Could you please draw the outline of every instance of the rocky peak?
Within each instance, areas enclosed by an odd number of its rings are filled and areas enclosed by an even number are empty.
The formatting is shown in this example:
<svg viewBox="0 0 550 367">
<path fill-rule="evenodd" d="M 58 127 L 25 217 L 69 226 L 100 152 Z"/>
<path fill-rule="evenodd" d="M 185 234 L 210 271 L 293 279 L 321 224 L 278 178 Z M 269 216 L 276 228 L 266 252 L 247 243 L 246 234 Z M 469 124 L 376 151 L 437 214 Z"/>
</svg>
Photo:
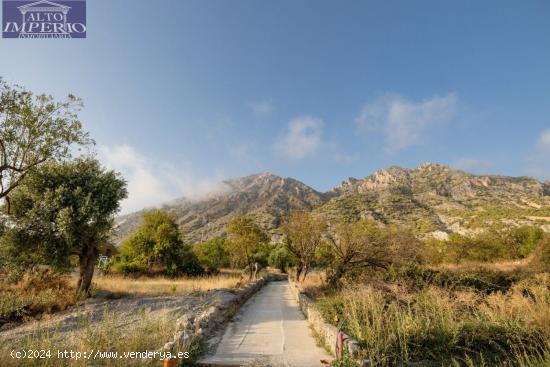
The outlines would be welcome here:
<svg viewBox="0 0 550 367">
<path fill-rule="evenodd" d="M 446 165 L 437 163 L 424 162 L 419 165 L 416 169 L 416 170 L 423 171 L 449 171 L 450 167 Z"/>
</svg>

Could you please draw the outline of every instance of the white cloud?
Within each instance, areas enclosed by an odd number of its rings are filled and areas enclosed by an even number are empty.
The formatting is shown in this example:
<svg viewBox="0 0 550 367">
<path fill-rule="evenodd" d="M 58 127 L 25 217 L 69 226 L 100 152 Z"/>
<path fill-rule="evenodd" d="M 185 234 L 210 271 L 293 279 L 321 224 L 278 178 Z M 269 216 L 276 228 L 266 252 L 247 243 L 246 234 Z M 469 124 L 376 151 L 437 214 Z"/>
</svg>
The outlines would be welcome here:
<svg viewBox="0 0 550 367">
<path fill-rule="evenodd" d="M 455 168 L 469 172 L 478 173 L 485 171 L 491 167 L 491 164 L 485 161 L 474 158 L 459 158 L 451 165 Z"/>
<path fill-rule="evenodd" d="M 252 110 L 256 115 L 264 117 L 271 115 L 274 110 L 273 100 L 269 99 L 263 99 L 261 100 L 253 101 L 249 103 L 249 104 L 252 109 Z"/>
<path fill-rule="evenodd" d="M 538 149 L 542 151 L 549 152 L 550 154 L 550 129 L 549 129 L 547 130 L 546 130 L 541 133 L 537 142 Z"/>
<path fill-rule="evenodd" d="M 421 143 L 429 128 L 445 123 L 452 119 L 455 114 L 457 103 L 456 94 L 451 93 L 443 97 L 437 96 L 417 102 L 407 100 L 396 94 L 388 94 L 365 106 L 357 118 L 356 123 L 359 128 L 367 133 L 374 132 L 383 133 L 385 141 L 385 149 L 387 153 L 394 153 L 414 145 Z"/>
<path fill-rule="evenodd" d="M 284 135 L 276 142 L 274 146 L 276 153 L 282 156 L 293 159 L 302 159 L 315 154 L 322 144 L 322 133 L 323 121 L 317 118 L 309 116 L 304 116 L 300 117 L 297 117 L 291 120 Z"/>
<path fill-rule="evenodd" d="M 107 167 L 121 173 L 128 183 L 129 197 L 121 203 L 121 213 L 127 213 L 147 208 L 160 206 L 170 200 L 181 197 L 192 199 L 197 199 L 210 193 L 219 191 L 224 189 L 221 176 L 213 179 L 198 179 L 188 170 L 183 169 L 164 163 L 152 160 L 144 156 L 131 146 L 127 145 L 112 146 L 99 146 L 99 158 Z"/>
<path fill-rule="evenodd" d="M 550 180 L 550 129 L 541 132 L 536 142 L 534 147 L 533 152 L 527 159 L 527 168 L 526 170 L 528 174 L 544 180 Z"/>
</svg>

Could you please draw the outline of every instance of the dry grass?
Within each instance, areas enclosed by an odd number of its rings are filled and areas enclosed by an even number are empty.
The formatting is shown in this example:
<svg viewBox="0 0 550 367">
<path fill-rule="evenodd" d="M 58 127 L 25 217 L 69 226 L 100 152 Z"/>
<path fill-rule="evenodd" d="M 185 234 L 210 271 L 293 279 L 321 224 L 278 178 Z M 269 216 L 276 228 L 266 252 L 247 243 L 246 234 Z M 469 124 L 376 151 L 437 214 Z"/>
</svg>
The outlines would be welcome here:
<svg viewBox="0 0 550 367">
<path fill-rule="evenodd" d="M 61 276 L 48 273 L 41 273 L 31 277 L 27 275 L 18 284 L 11 284 L 0 280 L 0 326 L 6 322 L 19 322 L 38 317 L 42 314 L 64 310 L 77 302 L 75 295 L 77 276 Z M 177 278 L 155 277 L 130 278 L 121 276 L 94 276 L 92 294 L 102 291 L 109 292 L 117 297 L 130 296 L 138 297 L 143 296 L 187 295 L 194 293 L 223 288 L 234 288 L 238 286 L 241 274 L 233 271 L 224 271 L 218 275 L 192 278 Z"/>
<path fill-rule="evenodd" d="M 313 272 L 308 274 L 305 280 L 300 283 L 306 294 L 312 298 L 316 298 L 322 295 L 324 290 L 326 287 L 325 276 L 324 272 Z"/>
<path fill-rule="evenodd" d="M 182 295 L 198 292 L 203 292 L 214 289 L 227 288 L 234 288 L 239 284 L 240 274 L 232 272 L 217 275 L 191 278 L 187 277 L 177 278 L 158 277 L 152 278 L 148 277 L 132 278 L 115 275 L 111 276 L 98 276 L 94 278 L 93 285 L 95 290 L 100 291 L 105 291 L 120 295 L 143 296 Z"/>
<path fill-rule="evenodd" d="M 0 325 L 6 321 L 11 321 L 24 320 L 28 317 L 43 313 L 49 313 L 65 309 L 70 306 L 76 303 L 74 288 L 69 285 L 70 281 L 68 277 L 62 276 L 48 272 L 39 272 L 31 276 L 26 274 L 20 282 L 14 284 L 0 280 Z"/>
<path fill-rule="evenodd" d="M 140 323 L 130 329 L 121 327 L 117 323 L 116 315 L 106 310 L 101 321 L 93 322 L 87 319 L 80 320 L 78 329 L 68 337 L 64 334 L 42 332 L 38 330 L 33 334 L 15 342 L 0 342 L 0 358 L 3 366 L 88 366 L 91 362 L 81 357 L 90 351 L 115 352 L 122 356 L 124 352 L 154 351 L 159 349 L 164 343 L 172 338 L 175 331 L 176 318 L 166 315 L 159 317 L 152 317 L 143 311 Z M 110 358 L 99 358 L 94 360 L 92 366 L 157 366 L 161 364 L 159 358 L 151 359 Z M 51 350 L 51 358 L 37 359 L 12 359 L 9 354 L 12 349 L 21 350 Z M 70 359 L 58 358 L 57 350 L 66 351 L 80 352 L 80 359 Z"/>
<path fill-rule="evenodd" d="M 446 270 L 460 272 L 483 270 L 503 272 L 507 273 L 519 270 L 522 270 L 528 267 L 531 260 L 531 258 L 525 258 L 527 259 L 515 260 L 511 260 L 495 262 L 491 263 L 471 262 L 466 262 L 458 264 L 450 264 L 450 263 L 435 265 L 431 266 L 432 269 L 439 270 Z"/>
<path fill-rule="evenodd" d="M 430 285 L 414 292 L 404 287 L 396 287 L 394 295 L 366 286 L 349 288 L 336 295 L 319 300 L 319 305 L 327 321 L 341 327 L 360 341 L 368 358 L 374 366 L 394 365 L 400 361 L 438 361 L 443 364 L 449 364 L 457 360 L 472 360 L 476 366 L 486 362 L 490 365 L 514 365 L 510 361 L 522 362 L 525 356 L 549 355 L 550 349 L 550 274 L 540 274 L 531 278 L 520 281 L 507 292 L 495 292 L 488 295 L 472 291 L 455 291 Z M 545 364 L 550 361 L 544 357 Z"/>
</svg>

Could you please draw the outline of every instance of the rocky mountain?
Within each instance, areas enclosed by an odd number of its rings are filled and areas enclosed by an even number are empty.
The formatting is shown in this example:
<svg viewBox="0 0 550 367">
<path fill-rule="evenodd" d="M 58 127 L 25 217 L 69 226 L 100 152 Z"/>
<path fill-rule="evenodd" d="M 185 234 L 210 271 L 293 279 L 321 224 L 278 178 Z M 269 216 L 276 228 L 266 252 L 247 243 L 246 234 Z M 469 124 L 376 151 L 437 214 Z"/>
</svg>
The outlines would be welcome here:
<svg viewBox="0 0 550 367">
<path fill-rule="evenodd" d="M 310 210 L 329 219 L 342 217 L 357 218 L 371 218 L 383 224 L 394 223 L 409 226 L 420 235 L 444 235 L 449 232 L 469 233 L 479 231 L 488 226 L 502 226 L 535 224 L 550 232 L 550 182 L 543 183 L 528 177 L 483 176 L 474 175 L 439 164 L 425 163 L 413 169 L 392 167 L 378 171 L 362 179 L 350 178 L 339 186 L 326 193 L 320 193 L 299 181 L 266 173 L 225 181 L 222 190 L 200 200 L 179 199 L 163 206 L 163 210 L 174 213 L 187 241 L 192 243 L 213 237 L 225 235 L 225 226 L 235 215 L 248 214 L 254 216 L 260 225 L 274 234 L 283 217 L 293 210 Z M 138 212 L 118 218 L 116 240 L 119 241 L 140 225 L 143 212 Z"/>
<path fill-rule="evenodd" d="M 511 177 L 484 175 L 474 175 L 439 164 L 425 163 L 413 169 L 394 167 L 378 171 L 363 179 L 350 178 L 332 191 L 333 198 L 315 210 L 329 217 L 346 216 L 372 218 L 383 223 L 405 224 L 421 234 L 430 233 L 438 231 L 466 233 L 478 231 L 489 226 L 498 226 L 532 224 L 540 225 L 550 231 L 550 200 L 548 185 L 528 177 Z"/>
<path fill-rule="evenodd" d="M 163 210 L 174 213 L 187 241 L 191 243 L 208 239 L 214 236 L 225 236 L 225 226 L 234 216 L 246 214 L 253 215 L 259 224 L 268 231 L 277 228 L 282 218 L 293 210 L 311 210 L 325 201 L 325 195 L 292 178 L 284 178 L 268 173 L 262 173 L 241 178 L 224 181 L 222 185 L 222 189 L 200 200 L 189 200 L 184 198 L 176 200 L 163 206 Z M 119 241 L 141 224 L 143 212 L 138 212 L 118 218 L 116 234 L 116 240 Z"/>
</svg>

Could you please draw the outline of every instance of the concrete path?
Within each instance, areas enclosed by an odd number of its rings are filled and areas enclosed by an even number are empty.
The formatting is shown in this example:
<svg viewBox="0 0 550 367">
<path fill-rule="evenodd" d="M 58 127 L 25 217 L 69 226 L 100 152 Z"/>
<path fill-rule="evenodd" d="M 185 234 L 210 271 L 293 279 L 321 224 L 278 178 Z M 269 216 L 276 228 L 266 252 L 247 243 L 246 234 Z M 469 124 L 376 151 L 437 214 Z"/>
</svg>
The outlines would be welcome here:
<svg viewBox="0 0 550 367">
<path fill-rule="evenodd" d="M 317 346 L 307 322 L 298 307 L 292 295 L 287 281 L 269 283 L 253 297 L 245 303 L 234 319 L 228 326 L 222 339 L 218 345 L 214 355 L 206 357 L 198 363 L 203 366 L 258 366 L 311 367 L 322 366 L 320 360 L 331 360 L 330 355 L 323 349 Z"/>
</svg>

